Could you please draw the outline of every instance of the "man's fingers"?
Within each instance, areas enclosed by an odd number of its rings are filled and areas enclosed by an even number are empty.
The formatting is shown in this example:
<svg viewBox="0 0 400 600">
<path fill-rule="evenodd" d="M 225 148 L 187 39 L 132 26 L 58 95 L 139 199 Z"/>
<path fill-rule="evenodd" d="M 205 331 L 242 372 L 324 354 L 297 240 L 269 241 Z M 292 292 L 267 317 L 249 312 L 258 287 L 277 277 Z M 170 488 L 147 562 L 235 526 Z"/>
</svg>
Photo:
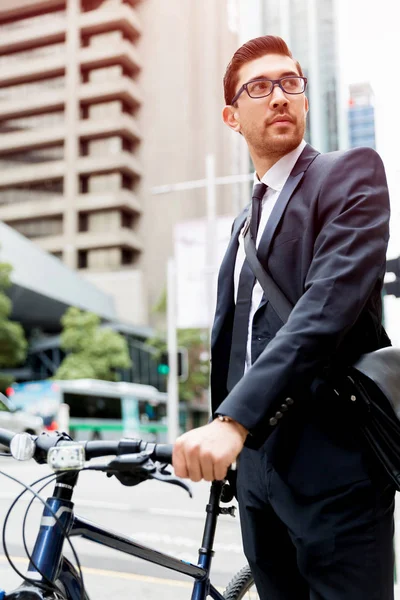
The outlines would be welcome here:
<svg viewBox="0 0 400 600">
<path fill-rule="evenodd" d="M 177 477 L 185 478 L 189 478 L 189 475 L 186 463 L 185 455 L 183 449 L 182 443 L 179 438 L 175 443 L 174 446 L 172 460 L 173 458 L 173 466 L 175 473 Z"/>
<path fill-rule="evenodd" d="M 198 444 L 192 445 L 194 446 L 187 445 L 185 449 L 185 456 L 189 477 L 192 481 L 197 482 L 202 479 L 203 475 L 200 462 L 199 453 L 199 448 Z"/>
<path fill-rule="evenodd" d="M 203 451 L 200 456 L 200 460 L 201 470 L 203 477 L 203 479 L 210 482 L 215 479 L 214 467 L 215 468 L 214 462 L 214 458 L 211 452 Z"/>
<path fill-rule="evenodd" d="M 173 465 L 176 475 L 183 478 L 189 478 L 195 482 L 205 479 L 206 481 L 223 480 L 226 476 L 228 467 L 237 457 L 243 446 L 244 437 L 235 425 L 229 428 L 228 424 L 222 424 L 218 421 L 213 421 L 212 423 L 184 434 L 178 438 L 174 446 L 173 457 Z"/>
<path fill-rule="evenodd" d="M 221 481 L 225 479 L 229 466 L 230 463 L 228 463 L 224 461 L 218 461 L 215 466 L 214 470 L 215 474 L 215 479 L 219 481 Z"/>
</svg>

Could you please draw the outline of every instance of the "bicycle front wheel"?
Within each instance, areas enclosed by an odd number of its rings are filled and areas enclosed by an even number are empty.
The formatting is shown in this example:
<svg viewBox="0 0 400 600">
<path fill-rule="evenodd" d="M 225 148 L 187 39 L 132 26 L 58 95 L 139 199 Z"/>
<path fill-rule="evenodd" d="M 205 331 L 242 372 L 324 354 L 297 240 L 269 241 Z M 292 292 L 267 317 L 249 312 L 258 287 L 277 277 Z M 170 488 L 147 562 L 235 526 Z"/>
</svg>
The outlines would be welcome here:
<svg viewBox="0 0 400 600">
<path fill-rule="evenodd" d="M 228 585 L 223 595 L 226 600 L 259 600 L 259 596 L 255 586 L 254 579 L 248 566 L 245 566 L 235 575 Z"/>
</svg>

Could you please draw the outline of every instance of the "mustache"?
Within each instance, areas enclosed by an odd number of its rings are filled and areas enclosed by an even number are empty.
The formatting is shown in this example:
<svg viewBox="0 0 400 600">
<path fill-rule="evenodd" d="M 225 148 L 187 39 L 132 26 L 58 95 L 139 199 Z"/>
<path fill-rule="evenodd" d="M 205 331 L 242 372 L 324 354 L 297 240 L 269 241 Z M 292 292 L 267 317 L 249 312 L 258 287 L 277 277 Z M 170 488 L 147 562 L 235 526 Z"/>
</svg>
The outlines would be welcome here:
<svg viewBox="0 0 400 600">
<path fill-rule="evenodd" d="M 295 119 L 288 113 L 281 113 L 277 115 L 276 115 L 266 123 L 269 125 L 270 124 L 276 123 L 275 122 L 283 120 L 287 120 L 293 123 L 295 123 Z"/>
</svg>

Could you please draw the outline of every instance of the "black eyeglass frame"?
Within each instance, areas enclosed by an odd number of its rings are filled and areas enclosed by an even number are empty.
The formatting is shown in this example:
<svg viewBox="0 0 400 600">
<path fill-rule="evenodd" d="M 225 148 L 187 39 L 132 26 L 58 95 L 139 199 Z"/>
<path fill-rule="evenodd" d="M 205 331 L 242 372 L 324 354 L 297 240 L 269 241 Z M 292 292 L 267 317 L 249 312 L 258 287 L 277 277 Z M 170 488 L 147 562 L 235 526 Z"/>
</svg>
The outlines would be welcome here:
<svg viewBox="0 0 400 600">
<path fill-rule="evenodd" d="M 286 94 L 297 95 L 304 93 L 306 89 L 307 83 L 307 78 L 303 76 L 290 75 L 286 75 L 286 76 L 273 80 L 263 77 L 253 79 L 242 85 L 241 87 L 235 95 L 231 102 L 231 106 L 235 103 L 245 89 L 250 98 L 254 99 L 267 97 L 272 94 L 276 85 L 278 85 L 282 91 Z M 272 83 L 272 88 L 270 92 L 264 95 L 260 96 L 251 96 L 248 90 L 247 86 L 258 81 L 268 81 Z M 282 86 L 282 81 L 286 79 L 294 79 L 294 78 L 303 80 L 304 84 L 304 89 L 300 92 L 286 92 Z"/>
</svg>

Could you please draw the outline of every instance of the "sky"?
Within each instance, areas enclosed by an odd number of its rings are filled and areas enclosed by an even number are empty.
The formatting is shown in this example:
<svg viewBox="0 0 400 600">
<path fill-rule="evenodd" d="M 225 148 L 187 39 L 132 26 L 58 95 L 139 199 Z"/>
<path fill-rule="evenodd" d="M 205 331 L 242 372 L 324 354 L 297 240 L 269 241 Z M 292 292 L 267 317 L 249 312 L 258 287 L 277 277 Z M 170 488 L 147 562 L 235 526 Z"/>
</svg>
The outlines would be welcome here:
<svg viewBox="0 0 400 600">
<path fill-rule="evenodd" d="M 378 151 L 385 163 L 392 199 L 392 207 L 393 221 L 396 225 L 396 231 L 400 232 L 400 163 L 399 156 L 400 122 L 397 106 L 400 95 L 400 75 L 398 62 L 400 57 L 400 0 L 337 0 L 340 12 L 340 42 L 341 74 L 344 84 L 367 81 L 371 83 L 375 96 L 376 141 Z M 400 255 L 400 235 L 395 235 L 391 241 L 389 255 Z"/>
<path fill-rule="evenodd" d="M 386 4 L 384 11 L 387 15 L 393 11 L 398 0 L 379 0 L 379 4 L 375 0 L 337 0 L 340 13 L 340 29 L 342 56 L 342 74 L 345 81 L 349 83 L 369 80 L 374 77 L 376 64 L 379 60 L 376 46 L 379 39 L 386 36 L 386 28 L 383 29 L 384 21 L 381 10 L 376 9 L 377 3 L 381 9 Z"/>
<path fill-rule="evenodd" d="M 388 258 L 400 257 L 400 153 L 399 149 L 400 131 L 400 120 L 398 114 L 400 91 L 400 72 L 398 63 L 400 56 L 400 0 L 338 0 L 340 15 L 340 39 L 342 76 L 345 84 L 367 81 L 371 82 L 375 95 L 375 109 L 377 149 L 384 162 L 389 184 L 391 203 L 391 234 L 388 251 Z M 392 297 L 385 297 L 385 324 L 394 345 L 400 346 L 400 299 Z"/>
<path fill-rule="evenodd" d="M 341 17 L 342 42 L 343 50 L 347 57 L 344 74 L 348 81 L 362 81 L 366 79 L 372 79 L 375 85 L 379 82 L 380 69 L 392 70 L 394 66 L 394 61 L 399 50 L 399 28 L 400 6 L 399 0 L 337 0 Z M 387 55 L 394 52 L 393 60 L 389 60 Z"/>
<path fill-rule="evenodd" d="M 338 33 L 341 88 L 341 99 L 344 111 L 347 109 L 349 83 L 369 82 L 374 90 L 375 98 L 375 118 L 377 150 L 384 161 L 391 199 L 391 234 L 388 251 L 388 258 L 400 257 L 400 110 L 400 0 L 335 0 L 339 22 Z M 263 0 L 244 0 L 240 4 L 241 9 L 240 20 L 244 23 L 243 42 L 256 35 L 262 35 L 261 31 L 257 32 L 257 20 L 254 16 Z M 386 297 L 385 304 L 386 326 L 395 345 L 400 346 L 400 299 Z M 228 0 L 228 5 L 235 5 L 235 0 Z M 251 5 L 255 7 L 253 12 L 249 9 Z"/>
</svg>

